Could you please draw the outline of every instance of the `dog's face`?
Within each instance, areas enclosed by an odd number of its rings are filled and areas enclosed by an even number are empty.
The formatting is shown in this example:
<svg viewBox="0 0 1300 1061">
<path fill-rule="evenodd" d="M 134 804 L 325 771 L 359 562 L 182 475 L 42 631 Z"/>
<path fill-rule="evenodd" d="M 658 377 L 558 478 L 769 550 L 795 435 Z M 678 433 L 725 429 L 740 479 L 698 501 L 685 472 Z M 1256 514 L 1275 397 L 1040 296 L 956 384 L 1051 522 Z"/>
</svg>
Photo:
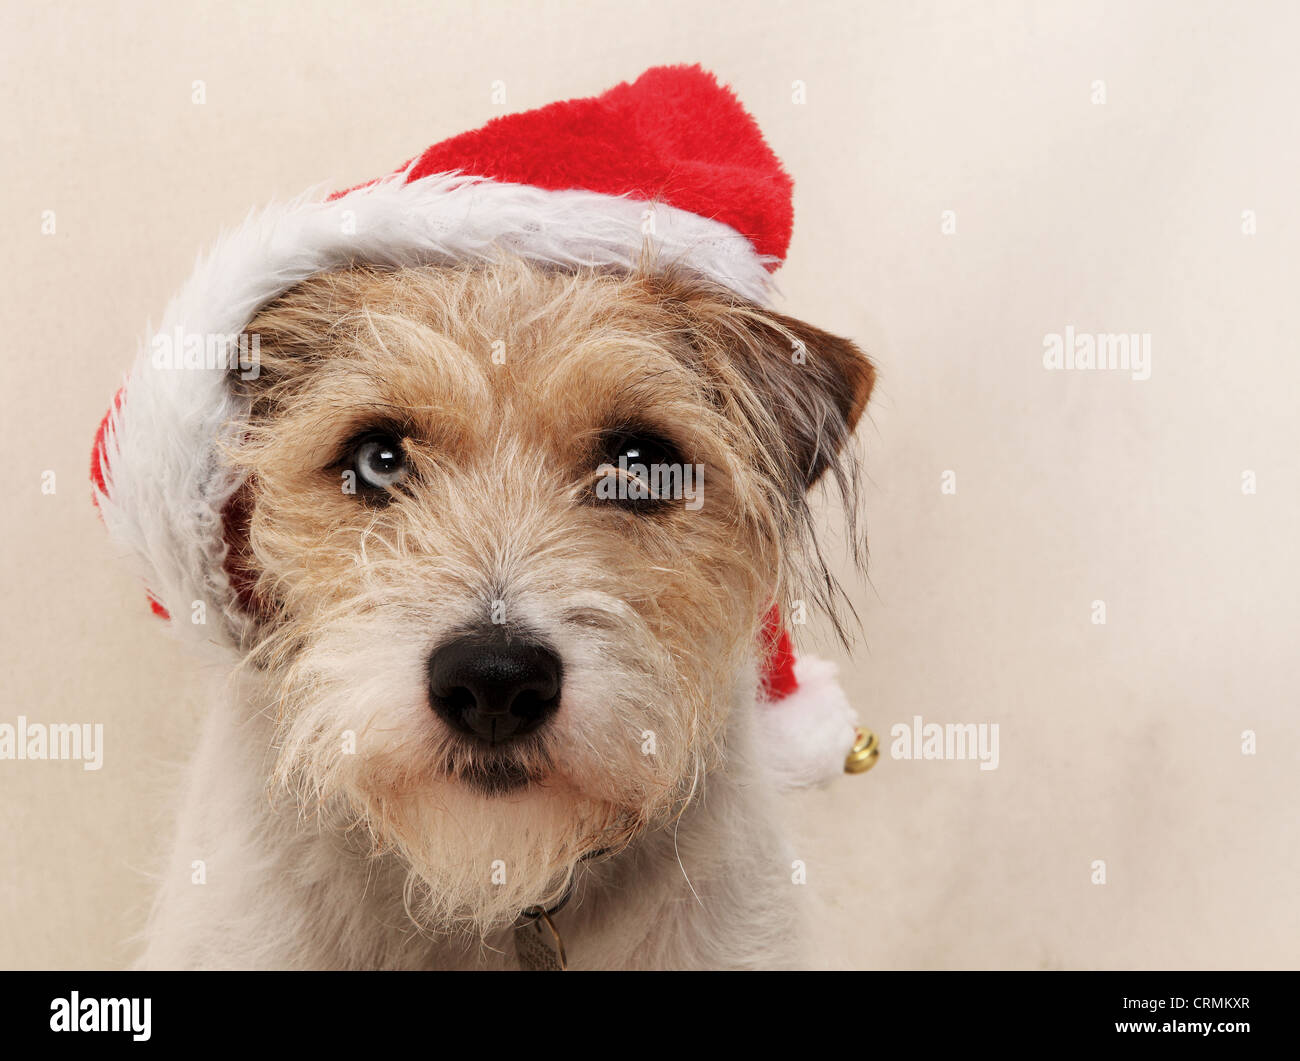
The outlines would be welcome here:
<svg viewBox="0 0 1300 1061">
<path fill-rule="evenodd" d="M 260 376 L 232 383 L 250 403 L 250 426 L 229 458 L 248 476 L 239 502 L 245 524 L 230 561 L 260 635 L 248 658 L 271 682 L 281 734 L 277 774 L 309 808 L 365 825 L 376 849 L 394 851 L 412 867 L 408 906 L 419 923 L 491 928 L 562 894 L 573 867 L 585 854 L 615 848 L 677 812 L 722 758 L 728 714 L 752 692 L 763 617 L 796 588 L 807 543 L 806 487 L 836 459 L 871 390 L 871 365 L 851 344 L 679 277 L 558 272 L 514 260 L 482 267 L 344 271 L 312 278 L 269 306 L 248 327 L 260 341 Z"/>
</svg>

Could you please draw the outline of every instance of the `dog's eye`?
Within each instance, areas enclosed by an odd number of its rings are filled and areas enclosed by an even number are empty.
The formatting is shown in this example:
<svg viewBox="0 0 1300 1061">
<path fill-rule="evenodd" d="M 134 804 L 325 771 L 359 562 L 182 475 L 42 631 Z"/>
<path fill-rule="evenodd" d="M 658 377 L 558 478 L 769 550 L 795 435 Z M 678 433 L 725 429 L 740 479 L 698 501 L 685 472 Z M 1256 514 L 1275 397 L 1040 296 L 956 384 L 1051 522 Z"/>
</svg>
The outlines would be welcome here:
<svg viewBox="0 0 1300 1061">
<path fill-rule="evenodd" d="M 681 456 L 672 444 L 651 434 L 621 432 L 608 436 L 604 441 L 597 470 L 596 495 L 598 499 L 627 503 L 653 503 L 681 497 L 681 475 L 683 467 Z"/>
<path fill-rule="evenodd" d="M 407 459 L 400 440 L 390 434 L 374 434 L 361 439 L 356 445 L 352 454 L 352 466 L 362 484 L 375 489 L 388 489 L 403 481 L 407 474 Z"/>
<path fill-rule="evenodd" d="M 623 444 L 615 458 L 615 464 L 622 458 L 629 466 L 639 468 L 676 463 L 675 455 L 667 445 L 651 439 L 634 439 Z"/>
</svg>

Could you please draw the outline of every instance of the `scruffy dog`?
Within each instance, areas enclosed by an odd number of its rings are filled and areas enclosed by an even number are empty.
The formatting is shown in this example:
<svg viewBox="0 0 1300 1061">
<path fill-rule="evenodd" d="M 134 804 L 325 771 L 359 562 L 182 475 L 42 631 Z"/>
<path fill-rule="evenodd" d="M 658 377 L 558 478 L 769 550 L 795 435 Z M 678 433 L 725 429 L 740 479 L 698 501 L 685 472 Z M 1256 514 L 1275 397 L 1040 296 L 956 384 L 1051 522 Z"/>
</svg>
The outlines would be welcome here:
<svg viewBox="0 0 1300 1061">
<path fill-rule="evenodd" d="M 383 968 L 641 968 L 773 968 L 800 964 L 797 905 L 773 805 L 783 745 L 762 688 L 774 645 L 773 606 L 813 599 L 834 615 L 839 591 L 818 550 L 807 490 L 821 478 L 839 485 L 856 549 L 854 453 L 846 443 L 872 391 L 873 366 L 852 343 L 770 310 L 648 239 L 629 260 L 591 263 L 495 249 L 411 263 L 343 259 L 261 298 L 243 330 L 259 341 L 256 371 L 223 371 L 219 443 L 181 471 L 201 478 L 200 502 L 221 514 L 215 562 L 195 552 L 210 527 L 161 550 L 145 515 L 150 479 L 114 475 L 191 380 L 181 372 L 150 377 L 149 387 L 169 386 L 165 404 L 133 376 L 101 436 L 96 491 L 111 531 L 149 561 L 150 592 L 173 616 L 193 598 L 219 600 L 236 665 L 220 706 L 207 716 L 175 847 L 150 924 L 143 964 L 154 967 Z"/>
<path fill-rule="evenodd" d="M 207 733 L 181 853 L 227 846 L 238 877 L 221 889 L 193 887 L 185 873 L 172 873 L 151 932 L 150 964 L 384 968 L 513 964 L 507 929 L 530 907 L 554 907 L 581 878 L 563 928 L 566 951 L 585 968 L 782 966 L 796 960 L 789 862 L 773 830 L 762 763 L 751 738 L 762 620 L 772 602 L 800 586 L 810 529 L 804 491 L 829 464 L 850 484 L 848 463 L 835 461 L 871 390 L 871 365 L 850 343 L 678 277 L 554 272 L 516 260 L 484 267 L 354 270 L 315 277 L 264 309 L 249 328 L 261 339 L 261 374 L 251 383 L 252 427 L 231 457 L 249 476 L 247 569 L 262 633 L 240 673 L 243 716 L 214 716 Z M 597 482 L 622 456 L 642 465 L 704 465 L 704 503 L 691 512 L 682 498 L 598 499 Z M 268 778 L 297 796 L 267 801 Z M 798 366 L 790 354 L 801 347 L 816 353 Z"/>
</svg>

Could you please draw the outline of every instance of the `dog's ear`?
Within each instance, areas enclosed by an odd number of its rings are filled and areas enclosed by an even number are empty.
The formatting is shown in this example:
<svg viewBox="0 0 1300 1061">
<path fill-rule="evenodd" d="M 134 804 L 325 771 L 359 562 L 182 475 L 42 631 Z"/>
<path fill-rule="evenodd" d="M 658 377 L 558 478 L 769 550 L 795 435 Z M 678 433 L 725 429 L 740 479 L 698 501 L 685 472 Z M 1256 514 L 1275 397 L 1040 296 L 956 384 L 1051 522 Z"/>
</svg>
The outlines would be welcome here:
<svg viewBox="0 0 1300 1061">
<path fill-rule="evenodd" d="M 713 380 L 725 402 L 735 405 L 755 428 L 761 444 L 784 451 L 784 477 L 797 488 L 809 489 L 836 460 L 860 419 L 875 383 L 875 370 L 870 360 L 854 343 L 796 319 L 773 312 L 715 288 L 668 279 L 659 290 L 660 297 L 687 316 L 689 333 L 699 368 Z"/>
<path fill-rule="evenodd" d="M 866 406 L 875 382 L 875 368 L 865 354 L 851 341 L 790 317 L 763 311 L 744 310 L 738 316 L 755 341 L 737 349 L 736 366 L 763 399 L 790 449 L 796 474 L 806 488 L 813 486 L 847 443 Z"/>
</svg>

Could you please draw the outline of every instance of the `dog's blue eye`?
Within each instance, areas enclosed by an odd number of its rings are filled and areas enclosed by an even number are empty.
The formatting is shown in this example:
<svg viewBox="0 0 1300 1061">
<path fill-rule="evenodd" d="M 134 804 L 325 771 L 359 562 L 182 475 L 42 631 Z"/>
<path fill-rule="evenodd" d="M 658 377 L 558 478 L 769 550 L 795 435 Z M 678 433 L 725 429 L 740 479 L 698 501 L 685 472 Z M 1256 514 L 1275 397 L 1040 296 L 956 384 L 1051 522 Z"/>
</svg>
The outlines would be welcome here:
<svg viewBox="0 0 1300 1061">
<path fill-rule="evenodd" d="M 400 441 L 391 436 L 379 435 L 365 438 L 356 446 L 353 456 L 353 467 L 361 483 L 374 489 L 387 489 L 400 483 L 407 476 L 407 465 L 406 456 Z"/>
</svg>

